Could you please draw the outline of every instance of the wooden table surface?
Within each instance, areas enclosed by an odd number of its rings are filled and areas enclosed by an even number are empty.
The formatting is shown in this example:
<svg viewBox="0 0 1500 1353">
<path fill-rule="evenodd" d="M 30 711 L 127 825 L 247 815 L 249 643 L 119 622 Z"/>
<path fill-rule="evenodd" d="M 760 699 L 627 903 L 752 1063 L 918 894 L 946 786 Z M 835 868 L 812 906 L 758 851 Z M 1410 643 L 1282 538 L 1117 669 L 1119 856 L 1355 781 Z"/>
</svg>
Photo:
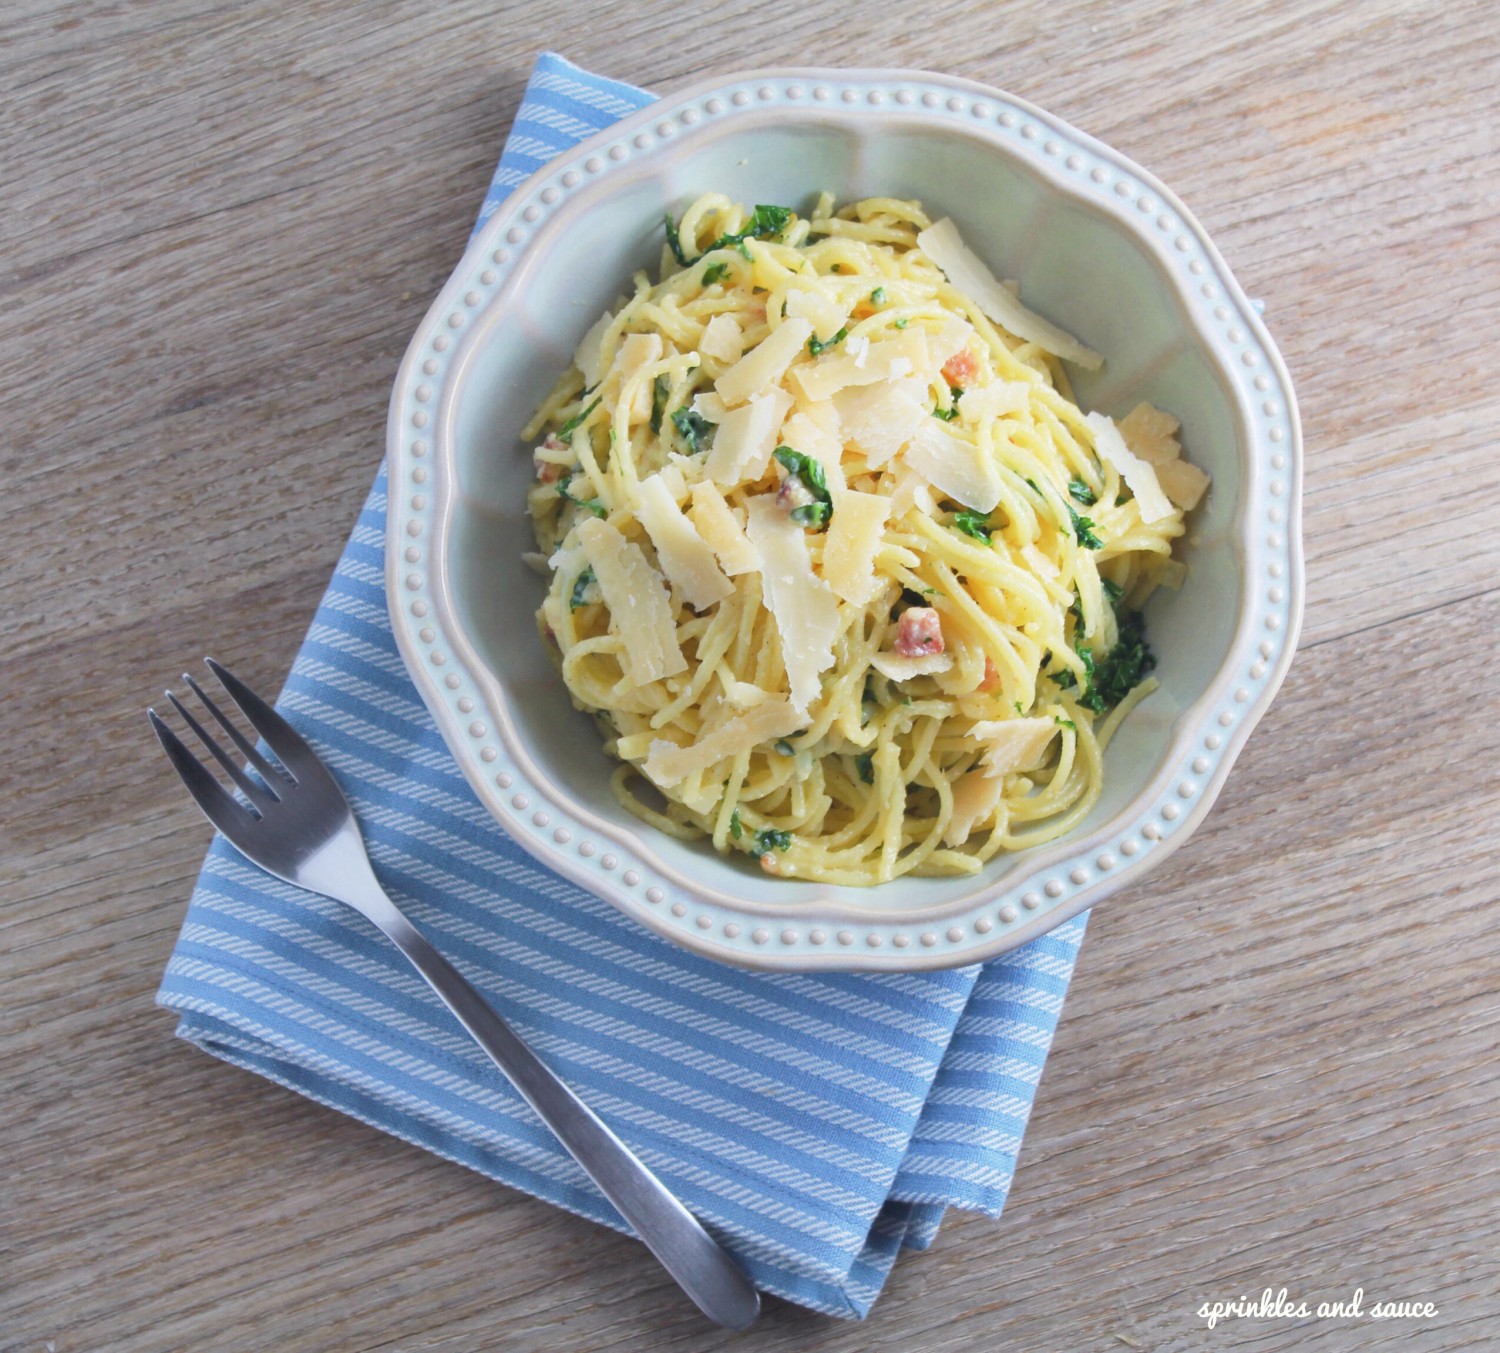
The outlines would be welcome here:
<svg viewBox="0 0 1500 1353">
<path fill-rule="evenodd" d="M 0 20 L 5 648 L 0 653 L 0 1347 L 7 1349 L 999 1349 L 1493 1347 L 1500 1336 L 1496 1226 L 1500 691 L 1499 389 L 1500 291 L 1500 23 L 1489 0 L 1039 4 L 644 3 L 594 14 L 566 4 L 12 0 Z M 149 742 L 141 706 L 207 650 L 265 689 L 280 685 L 381 455 L 387 393 L 407 339 L 459 253 L 538 48 L 644 85 L 762 64 L 922 66 L 993 83 L 1036 102 L 1151 167 L 1192 206 L 1265 314 L 1298 384 L 1306 439 L 1308 611 L 1297 663 L 1207 823 L 1152 879 L 1096 910 L 1002 1221 L 953 1215 L 931 1252 L 904 1257 L 868 1322 L 850 1326 L 775 1302 L 752 1334 L 720 1337 L 693 1314 L 638 1245 L 397 1142 L 192 1050 L 151 1002 L 209 834 Z M 1429 1320 L 1229 1319 L 1209 1335 L 1199 1307 L 1272 1288 L 1299 1300 L 1430 1300 Z"/>
</svg>

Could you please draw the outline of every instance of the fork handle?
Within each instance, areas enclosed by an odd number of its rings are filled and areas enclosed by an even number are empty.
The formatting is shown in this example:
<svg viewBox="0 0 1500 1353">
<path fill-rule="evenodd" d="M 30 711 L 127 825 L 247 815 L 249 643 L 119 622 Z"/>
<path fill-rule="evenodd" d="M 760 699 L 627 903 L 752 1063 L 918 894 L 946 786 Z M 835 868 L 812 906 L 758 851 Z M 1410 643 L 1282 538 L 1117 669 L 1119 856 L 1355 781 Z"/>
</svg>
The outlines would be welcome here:
<svg viewBox="0 0 1500 1353">
<path fill-rule="evenodd" d="M 381 915 L 379 925 L 562 1143 L 676 1281 L 707 1316 L 729 1329 L 747 1328 L 759 1315 L 759 1294 L 735 1262 L 667 1188 L 550 1068 L 545 1065 L 461 974 L 392 904 L 390 915 Z"/>
</svg>

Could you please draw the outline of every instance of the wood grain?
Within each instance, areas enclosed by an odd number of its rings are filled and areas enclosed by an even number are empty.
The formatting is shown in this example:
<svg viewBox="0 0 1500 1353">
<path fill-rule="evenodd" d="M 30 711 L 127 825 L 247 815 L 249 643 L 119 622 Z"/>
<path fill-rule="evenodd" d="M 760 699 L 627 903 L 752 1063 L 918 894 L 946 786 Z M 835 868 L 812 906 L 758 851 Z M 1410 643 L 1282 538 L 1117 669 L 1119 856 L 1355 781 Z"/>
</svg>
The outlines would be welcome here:
<svg viewBox="0 0 1500 1353">
<path fill-rule="evenodd" d="M 1148 885 L 1166 925 L 1149 925 L 1128 891 L 1096 910 L 1004 1220 L 952 1216 L 931 1253 L 904 1257 L 869 1322 L 853 1328 L 780 1304 L 734 1346 L 772 1350 L 1197 1349 L 1209 1341 L 1198 1306 L 1284 1286 L 1303 1298 L 1430 1299 L 1440 1314 L 1429 1322 L 1228 1320 L 1212 1341 L 1252 1349 L 1492 1347 L 1500 1317 L 1496 1247 L 1497 1093 L 1500 693 L 1492 657 L 1500 615 L 1493 355 L 1500 341 L 1499 31 L 1488 3 L 1306 3 L 846 6 L 823 0 L 645 3 L 588 19 L 556 0 L 483 5 L 19 1 L 0 17 L 0 162 L 5 165 L 0 353 L 7 643 L 0 655 L 0 1349 L 709 1349 L 730 1346 L 691 1312 L 638 1246 L 346 1120 L 179 1044 L 150 1002 L 207 837 L 145 738 L 140 706 L 190 658 L 208 649 L 273 689 L 287 668 L 380 456 L 386 398 L 405 341 L 459 253 L 536 50 L 550 45 L 607 74 L 658 87 L 710 71 L 789 63 L 923 66 L 991 82 L 1039 103 L 1151 167 L 1194 208 L 1266 315 L 1297 381 L 1306 437 L 1309 609 L 1300 658 L 1207 824 Z"/>
</svg>

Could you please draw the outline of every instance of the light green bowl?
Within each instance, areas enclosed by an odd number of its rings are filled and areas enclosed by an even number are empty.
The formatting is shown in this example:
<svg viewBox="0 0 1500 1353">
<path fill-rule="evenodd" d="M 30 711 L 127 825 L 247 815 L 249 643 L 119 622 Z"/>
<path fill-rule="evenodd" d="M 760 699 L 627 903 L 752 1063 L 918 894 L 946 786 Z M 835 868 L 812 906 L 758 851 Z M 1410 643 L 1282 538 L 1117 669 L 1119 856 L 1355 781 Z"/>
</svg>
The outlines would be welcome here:
<svg viewBox="0 0 1500 1353">
<path fill-rule="evenodd" d="M 1017 946 L 1145 874 L 1201 822 L 1290 663 L 1301 618 L 1300 432 L 1290 380 L 1261 321 L 1204 232 L 1167 190 L 1121 155 L 1018 99 L 972 83 L 911 71 L 782 70 L 709 80 L 681 89 L 580 146 L 519 187 L 484 227 L 415 335 L 396 382 L 389 423 L 388 590 L 395 633 L 414 680 L 481 801 L 534 856 L 667 937 L 708 956 L 756 968 L 905 970 L 969 964 Z M 533 618 L 544 585 L 520 560 L 533 545 L 525 500 L 532 460 L 518 434 L 594 319 L 661 250 L 661 218 L 709 189 L 738 200 L 807 206 L 825 188 L 842 200 L 879 194 L 920 199 L 932 216 L 950 215 L 997 275 L 1020 278 L 1024 301 L 1107 357 L 1100 373 L 1075 373 L 1080 403 L 1119 416 L 1143 398 L 1179 416 L 1187 455 L 1212 475 L 1212 490 L 1190 519 L 1185 587 L 1153 598 L 1147 616 L 1161 687 L 1129 716 L 1106 754 L 1104 795 L 1086 822 L 1061 842 L 995 860 L 972 879 L 906 879 L 862 890 L 768 877 L 747 856 L 721 857 L 706 843 L 681 843 L 641 823 L 615 801 L 596 727 L 573 708 L 537 637 Z"/>
</svg>

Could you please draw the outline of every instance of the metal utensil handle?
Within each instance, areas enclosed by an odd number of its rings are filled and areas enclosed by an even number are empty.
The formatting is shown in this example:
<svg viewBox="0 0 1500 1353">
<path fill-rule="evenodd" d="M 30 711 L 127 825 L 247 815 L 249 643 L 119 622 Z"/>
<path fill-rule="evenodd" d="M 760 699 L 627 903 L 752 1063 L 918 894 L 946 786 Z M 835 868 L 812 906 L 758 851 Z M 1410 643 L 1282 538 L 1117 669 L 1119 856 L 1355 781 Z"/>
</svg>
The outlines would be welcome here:
<svg viewBox="0 0 1500 1353">
<path fill-rule="evenodd" d="M 629 1223 L 659 1261 L 707 1316 L 731 1330 L 746 1328 L 759 1314 L 757 1291 L 725 1250 L 559 1077 L 544 1064 L 467 981 L 399 912 L 381 927 Z"/>
</svg>

